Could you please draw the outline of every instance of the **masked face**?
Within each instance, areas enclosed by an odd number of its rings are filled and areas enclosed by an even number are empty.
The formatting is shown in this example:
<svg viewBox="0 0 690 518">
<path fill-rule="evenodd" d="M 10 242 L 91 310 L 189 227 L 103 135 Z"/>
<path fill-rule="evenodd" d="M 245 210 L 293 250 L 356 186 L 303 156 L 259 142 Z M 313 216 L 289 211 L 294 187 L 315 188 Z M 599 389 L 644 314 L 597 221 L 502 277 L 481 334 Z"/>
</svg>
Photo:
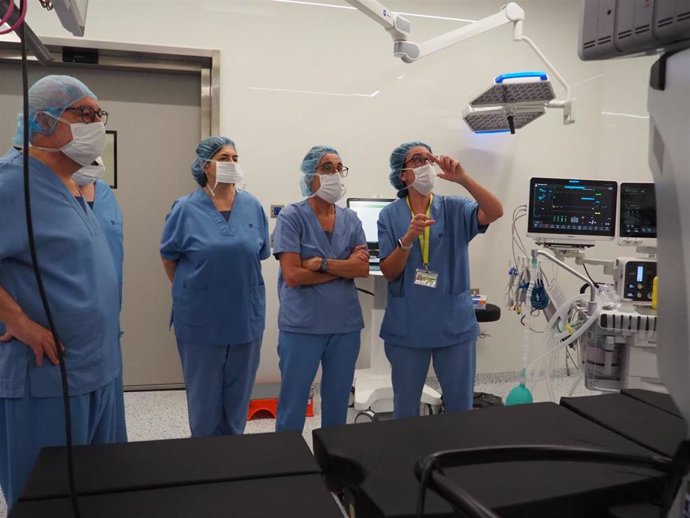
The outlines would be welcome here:
<svg viewBox="0 0 690 518">
<path fill-rule="evenodd" d="M 415 179 L 412 184 L 407 187 L 413 188 L 422 195 L 425 196 L 431 193 L 434 188 L 437 175 L 436 167 L 432 163 L 428 163 L 412 170 L 415 176 Z"/>
<path fill-rule="evenodd" d="M 75 173 L 72 177 L 73 181 L 80 187 L 96 182 L 98 180 L 103 178 L 105 172 L 105 168 L 101 157 L 99 157 L 91 164 L 84 167 Z"/>
<path fill-rule="evenodd" d="M 239 164 L 235 162 L 216 162 L 216 182 L 219 183 L 234 184 L 243 183 L 245 179 L 244 173 L 241 169 Z"/>
<path fill-rule="evenodd" d="M 89 166 L 103 153 L 105 146 L 105 126 L 103 122 L 82 123 L 72 123 L 60 117 L 54 117 L 59 121 L 68 125 L 72 135 L 72 140 L 60 148 L 49 148 L 34 146 L 38 149 L 51 152 L 61 152 L 74 161 L 83 167 Z"/>
<path fill-rule="evenodd" d="M 342 178 L 339 174 L 333 174 L 327 175 L 319 174 L 320 187 L 314 195 L 329 203 L 335 203 L 341 199 L 345 195 L 346 191 Z"/>
</svg>

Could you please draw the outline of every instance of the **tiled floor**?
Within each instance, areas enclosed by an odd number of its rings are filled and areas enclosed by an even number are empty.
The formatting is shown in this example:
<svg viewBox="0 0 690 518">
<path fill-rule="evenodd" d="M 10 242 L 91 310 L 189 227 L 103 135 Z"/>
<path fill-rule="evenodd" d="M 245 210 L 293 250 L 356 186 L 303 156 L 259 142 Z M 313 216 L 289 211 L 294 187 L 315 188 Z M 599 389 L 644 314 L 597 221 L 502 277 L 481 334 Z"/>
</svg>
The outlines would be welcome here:
<svg viewBox="0 0 690 518">
<path fill-rule="evenodd" d="M 185 392 L 181 390 L 175 391 L 139 392 L 129 392 L 125 394 L 126 413 L 129 441 L 181 438 L 189 436 Z M 516 376 L 494 375 L 481 375 L 474 390 L 496 395 L 504 399 L 516 384 Z M 271 419 L 259 419 L 247 423 L 246 433 L 274 432 L 275 421 Z M 320 426 L 320 420 L 317 389 L 315 409 L 315 417 L 307 418 L 303 435 L 310 447 L 312 443 L 311 432 Z M 558 398 L 569 394 L 575 379 L 564 376 L 554 378 L 553 383 L 554 393 Z M 533 392 L 534 401 L 548 401 L 548 392 L 542 382 Z M 580 383 L 575 388 L 574 395 L 595 395 Z M 6 518 L 6 508 L 3 501 L 0 497 L 0 518 Z M 353 408 L 349 410 L 348 422 L 353 422 L 357 413 Z M 429 384 L 437 389 L 436 380 L 430 379 Z"/>
</svg>

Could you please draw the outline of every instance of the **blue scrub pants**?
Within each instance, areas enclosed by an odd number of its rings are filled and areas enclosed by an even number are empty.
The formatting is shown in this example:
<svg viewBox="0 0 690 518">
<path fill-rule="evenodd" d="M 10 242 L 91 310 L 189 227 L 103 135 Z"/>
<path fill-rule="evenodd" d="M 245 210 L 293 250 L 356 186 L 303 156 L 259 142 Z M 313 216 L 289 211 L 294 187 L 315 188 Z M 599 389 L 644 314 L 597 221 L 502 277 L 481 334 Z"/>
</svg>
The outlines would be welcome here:
<svg viewBox="0 0 690 518">
<path fill-rule="evenodd" d="M 320 363 L 322 367 L 322 375 L 320 387 L 321 399 L 321 427 L 346 424 L 349 396 L 353 381 L 355 365 L 359 353 L 360 343 L 360 332 L 324 335 L 320 334 L 306 334 L 280 331 L 278 348 L 281 385 L 276 426 L 276 431 L 303 431 L 309 394 Z"/>
<path fill-rule="evenodd" d="M 0 482 L 8 507 L 11 508 L 17 501 L 42 447 L 64 446 L 65 442 L 64 410 L 62 398 L 25 398 L 0 398 Z M 83 395 L 70 397 L 71 407 L 73 444 L 79 445 L 127 442 L 122 385 L 122 375 L 101 388 Z M 76 472 L 76 483 L 79 484 L 79 473 Z"/>
<path fill-rule="evenodd" d="M 213 346 L 199 346 L 186 343 L 178 339 L 177 343 L 185 380 L 190 429 L 193 437 L 217 435 L 239 435 L 244 433 L 250 399 L 259 363 L 262 338 L 251 342 L 242 344 Z"/>
<path fill-rule="evenodd" d="M 427 377 L 431 358 L 433 358 L 434 369 L 441 386 L 446 412 L 469 410 L 473 405 L 473 396 L 476 367 L 476 339 L 471 341 L 446 347 L 432 348 L 414 348 L 385 343 L 385 353 L 392 367 L 392 381 L 394 393 L 394 418 L 419 416 L 422 391 Z"/>
</svg>

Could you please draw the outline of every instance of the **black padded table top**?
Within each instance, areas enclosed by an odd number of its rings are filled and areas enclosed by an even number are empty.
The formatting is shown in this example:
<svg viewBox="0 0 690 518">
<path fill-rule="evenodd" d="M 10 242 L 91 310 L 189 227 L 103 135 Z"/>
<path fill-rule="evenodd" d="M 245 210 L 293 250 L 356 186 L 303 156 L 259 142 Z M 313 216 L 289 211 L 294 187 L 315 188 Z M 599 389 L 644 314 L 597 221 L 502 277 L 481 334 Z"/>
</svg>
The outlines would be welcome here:
<svg viewBox="0 0 690 518">
<path fill-rule="evenodd" d="M 94 445 L 76 447 L 74 451 L 75 474 L 77 493 L 82 495 L 209 482 L 227 481 L 278 476 L 320 473 L 320 469 L 300 433 L 274 433 L 136 442 L 124 444 Z M 68 495 L 68 484 L 66 474 L 66 448 L 43 448 L 19 500 L 63 497 Z"/>
<path fill-rule="evenodd" d="M 627 396 L 638 400 L 677 416 L 682 418 L 682 416 L 678 408 L 672 399 L 668 394 L 639 389 L 624 389 L 620 392 Z"/>
<path fill-rule="evenodd" d="M 84 496 L 79 498 L 80 513 L 83 518 L 123 518 L 128 517 L 165 518 L 240 518 L 298 517 L 339 518 L 343 516 L 333 498 L 324 485 L 320 475 L 312 474 L 181 486 L 175 487 Z M 19 502 L 12 510 L 9 518 L 73 518 L 69 498 Z"/>
<path fill-rule="evenodd" d="M 413 471 L 417 460 L 433 452 L 448 449 L 524 444 L 569 445 L 643 454 L 652 452 L 563 408 L 549 402 L 515 407 L 494 407 L 475 411 L 314 430 L 314 452 L 331 489 L 346 487 L 354 493 L 357 518 L 377 517 L 414 517 L 419 485 Z M 606 516 L 606 510 L 613 505 L 647 500 L 655 497 L 660 487 L 661 474 L 649 470 L 570 462 L 519 462 L 481 465 L 447 469 L 446 473 L 465 489 L 504 517 L 537 517 Z M 451 506 L 431 491 L 427 496 L 427 516 L 453 516 Z"/>
<path fill-rule="evenodd" d="M 594 422 L 659 454 L 671 457 L 684 437 L 686 430 L 685 422 L 679 417 L 624 394 L 613 393 L 603 395 L 561 399 L 561 405 Z"/>
</svg>

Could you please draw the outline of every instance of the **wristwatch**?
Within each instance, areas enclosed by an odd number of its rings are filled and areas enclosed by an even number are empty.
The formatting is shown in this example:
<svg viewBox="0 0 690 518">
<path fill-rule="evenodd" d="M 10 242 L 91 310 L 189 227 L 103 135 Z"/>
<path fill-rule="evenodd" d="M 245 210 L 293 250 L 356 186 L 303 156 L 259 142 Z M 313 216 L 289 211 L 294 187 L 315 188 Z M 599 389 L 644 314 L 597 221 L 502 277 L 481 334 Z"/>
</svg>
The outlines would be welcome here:
<svg viewBox="0 0 690 518">
<path fill-rule="evenodd" d="M 398 247 L 406 251 L 412 249 L 413 245 L 412 244 L 408 245 L 404 245 L 401 239 L 398 239 Z"/>
<path fill-rule="evenodd" d="M 328 259 L 324 257 L 324 258 L 321 259 L 321 264 L 319 270 L 319 271 L 323 273 L 327 273 L 329 268 Z"/>
</svg>

